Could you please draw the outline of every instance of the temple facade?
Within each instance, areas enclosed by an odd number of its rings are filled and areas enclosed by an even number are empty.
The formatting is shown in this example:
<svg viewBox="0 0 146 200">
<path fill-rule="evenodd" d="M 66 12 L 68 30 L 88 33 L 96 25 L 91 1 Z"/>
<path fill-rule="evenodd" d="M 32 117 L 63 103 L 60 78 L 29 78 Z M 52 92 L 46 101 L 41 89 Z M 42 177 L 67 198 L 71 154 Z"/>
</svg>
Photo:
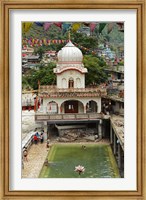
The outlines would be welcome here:
<svg viewBox="0 0 146 200">
<path fill-rule="evenodd" d="M 74 141 L 70 135 L 71 129 L 73 134 L 77 134 L 77 138 L 81 133 L 79 129 L 83 129 L 83 133 L 87 136 L 89 133 L 90 141 L 92 136 L 93 140 L 95 143 L 94 135 L 98 136 L 99 141 L 103 138 L 109 139 L 115 156 L 118 155 L 116 158 L 123 177 L 124 149 L 124 135 L 123 122 L 120 117 L 120 122 L 115 118 L 109 119 L 111 118 L 109 114 L 103 114 L 103 109 L 104 101 L 110 105 L 112 100 L 113 99 L 107 99 L 107 91 L 106 87 L 100 86 L 85 87 L 85 76 L 88 71 L 84 66 L 83 61 L 83 55 L 80 49 L 75 46 L 70 40 L 57 54 L 57 63 L 54 69 L 54 73 L 56 74 L 56 85 L 39 85 L 38 97 L 40 101 L 40 106 L 38 110 L 36 108 L 35 119 L 36 123 L 42 123 L 43 125 L 45 136 L 44 134 L 45 139 L 49 138 L 51 132 L 54 127 L 58 130 L 52 133 L 57 135 L 57 141 L 65 142 L 68 141 Z M 76 132 L 73 132 L 74 128 Z M 120 132 L 119 127 L 121 127 Z"/>
<path fill-rule="evenodd" d="M 85 113 L 101 113 L 101 96 L 106 95 L 106 90 L 98 87 L 94 87 L 86 88 L 85 85 L 85 74 L 89 72 L 87 70 L 84 66 L 83 61 L 83 55 L 80 49 L 78 48 L 70 41 L 58 52 L 57 57 L 58 61 L 57 62 L 56 68 L 54 68 L 54 73 L 56 74 L 56 78 L 57 82 L 56 86 L 49 85 L 47 86 L 42 84 L 39 88 L 39 97 L 41 100 L 40 110 L 39 108 L 38 112 L 49 114 L 65 114 L 80 113 L 78 114 Z"/>
</svg>

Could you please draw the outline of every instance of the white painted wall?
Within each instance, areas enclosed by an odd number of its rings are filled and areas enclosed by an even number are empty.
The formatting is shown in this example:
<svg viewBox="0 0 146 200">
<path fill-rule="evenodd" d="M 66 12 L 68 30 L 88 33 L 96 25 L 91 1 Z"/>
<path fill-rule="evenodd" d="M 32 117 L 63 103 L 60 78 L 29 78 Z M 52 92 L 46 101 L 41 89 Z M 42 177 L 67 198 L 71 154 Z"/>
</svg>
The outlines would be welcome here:
<svg viewBox="0 0 146 200">
<path fill-rule="evenodd" d="M 80 102 L 78 102 L 78 113 L 84 113 L 84 105 Z"/>
<path fill-rule="evenodd" d="M 36 94 L 32 94 L 32 93 L 29 94 L 25 93 L 27 94 L 22 94 L 22 106 L 27 106 L 28 104 L 32 106 L 34 106 L 34 99 L 36 96 Z"/>
<path fill-rule="evenodd" d="M 71 97 L 69 98 L 45 98 L 43 100 L 43 109 L 42 109 L 45 114 L 47 111 L 47 104 L 52 101 L 56 102 L 58 105 L 58 113 L 60 113 L 60 108 L 61 106 L 64 107 L 63 104 L 64 101 L 71 100 L 76 100 L 81 102 L 82 103 L 83 103 L 84 107 L 85 107 L 88 102 L 92 100 L 96 102 L 97 102 L 97 108 L 98 106 L 97 113 L 100 113 L 101 111 L 101 97 L 86 97 L 80 98 L 82 97 L 72 98 Z M 79 113 L 83 113 L 84 112 L 82 108 L 82 106 L 79 106 Z M 62 113 L 64 113 L 64 111 L 62 108 Z M 78 104 L 80 105 L 82 104 L 80 104 Z"/>
<path fill-rule="evenodd" d="M 57 88 L 68 88 L 68 83 L 70 78 L 72 78 L 74 81 L 74 88 L 85 88 L 85 74 L 80 73 L 79 71 L 73 70 L 67 70 L 69 71 L 65 71 L 60 74 L 57 74 Z"/>
</svg>

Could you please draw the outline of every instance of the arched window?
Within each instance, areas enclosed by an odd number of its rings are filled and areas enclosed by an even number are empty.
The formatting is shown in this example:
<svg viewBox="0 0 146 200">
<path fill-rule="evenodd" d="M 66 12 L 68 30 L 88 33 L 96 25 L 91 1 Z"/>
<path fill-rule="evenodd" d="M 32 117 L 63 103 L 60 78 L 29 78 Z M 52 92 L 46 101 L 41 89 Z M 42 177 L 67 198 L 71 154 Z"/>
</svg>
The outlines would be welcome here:
<svg viewBox="0 0 146 200">
<path fill-rule="evenodd" d="M 88 113 L 92 112 L 90 113 L 97 113 L 98 111 L 98 107 L 97 102 L 96 102 L 92 100 L 90 100 L 86 105 L 86 112 Z"/>
<path fill-rule="evenodd" d="M 74 82 L 73 78 L 70 78 L 68 84 L 68 88 L 74 88 Z"/>
<path fill-rule="evenodd" d="M 62 81 L 62 88 L 67 88 L 67 83 L 66 85 L 67 82 L 65 78 L 63 78 Z"/>
<path fill-rule="evenodd" d="M 58 111 L 58 106 L 56 102 L 54 101 L 50 101 L 52 102 L 48 102 L 47 107 L 47 112 L 52 113 L 57 113 Z"/>
</svg>

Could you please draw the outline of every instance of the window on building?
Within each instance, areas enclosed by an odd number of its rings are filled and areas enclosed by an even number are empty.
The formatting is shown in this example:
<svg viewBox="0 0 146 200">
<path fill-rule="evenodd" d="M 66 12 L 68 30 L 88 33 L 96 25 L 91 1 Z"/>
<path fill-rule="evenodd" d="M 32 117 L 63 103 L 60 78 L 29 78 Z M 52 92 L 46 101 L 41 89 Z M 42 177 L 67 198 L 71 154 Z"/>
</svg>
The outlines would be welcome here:
<svg viewBox="0 0 146 200">
<path fill-rule="evenodd" d="M 122 103 L 122 107 L 124 110 L 124 103 Z"/>
<path fill-rule="evenodd" d="M 74 81 L 71 77 L 69 80 L 68 87 L 69 88 L 74 88 Z"/>
</svg>

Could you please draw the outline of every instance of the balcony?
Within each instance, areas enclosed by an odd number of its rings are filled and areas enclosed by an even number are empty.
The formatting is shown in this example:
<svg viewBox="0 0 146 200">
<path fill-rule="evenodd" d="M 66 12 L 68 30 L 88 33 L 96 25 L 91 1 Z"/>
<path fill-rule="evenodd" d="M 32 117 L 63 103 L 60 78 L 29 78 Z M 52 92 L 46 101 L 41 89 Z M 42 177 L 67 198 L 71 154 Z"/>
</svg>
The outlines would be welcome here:
<svg viewBox="0 0 146 200">
<path fill-rule="evenodd" d="M 48 114 L 36 113 L 35 116 L 35 120 L 36 122 L 40 122 L 45 121 L 53 123 L 57 122 L 66 121 L 90 121 L 102 119 L 102 114 L 98 113 L 85 113 L 69 114 Z"/>
</svg>

